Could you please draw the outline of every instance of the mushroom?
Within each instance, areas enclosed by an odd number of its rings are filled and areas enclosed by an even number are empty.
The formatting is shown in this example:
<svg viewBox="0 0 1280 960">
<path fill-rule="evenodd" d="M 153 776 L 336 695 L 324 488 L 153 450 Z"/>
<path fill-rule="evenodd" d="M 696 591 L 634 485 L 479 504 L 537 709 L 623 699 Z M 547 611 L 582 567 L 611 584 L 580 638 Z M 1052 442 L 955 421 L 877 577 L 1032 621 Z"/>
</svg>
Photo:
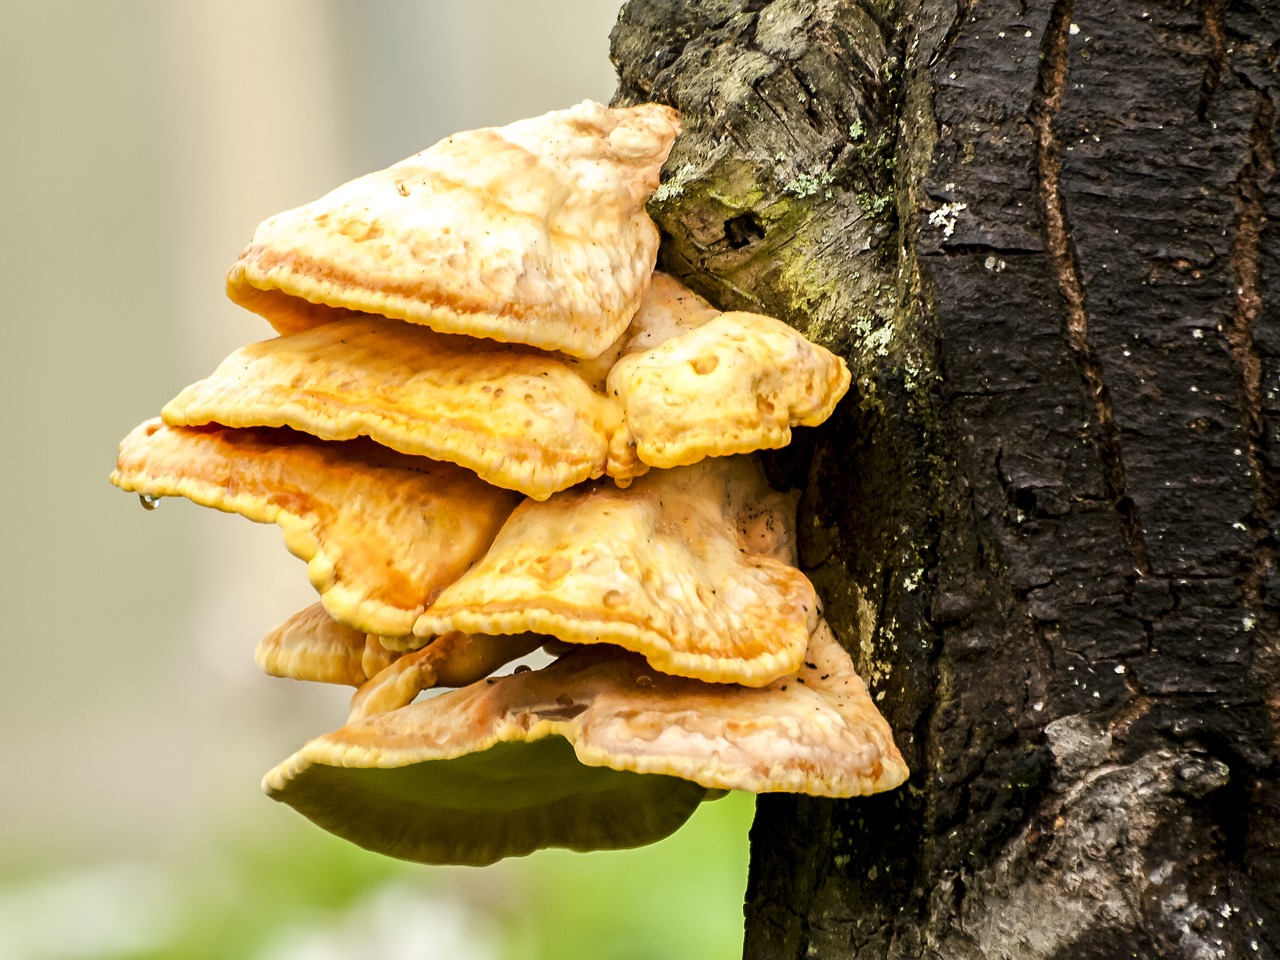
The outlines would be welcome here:
<svg viewBox="0 0 1280 960">
<path fill-rule="evenodd" d="M 433 639 L 427 646 L 400 656 L 359 687 L 352 699 L 349 721 L 397 709 L 411 703 L 421 691 L 434 687 L 462 687 L 484 678 L 500 667 L 538 649 L 547 639 L 531 633 L 506 636 L 470 635 L 455 631 Z"/>
<path fill-rule="evenodd" d="M 422 862 L 482 863 L 548 846 L 592 849 L 641 845 L 673 832 L 703 800 L 733 788 L 845 797 L 895 787 L 908 773 L 852 662 L 821 620 L 814 588 L 795 565 L 794 497 L 771 491 L 748 451 L 786 445 L 793 427 L 823 422 L 850 386 L 845 363 L 776 319 L 746 313 L 723 314 L 669 277 L 652 275 L 659 235 L 643 209 L 679 126 L 674 110 L 654 104 L 612 110 L 590 102 L 504 127 L 466 132 L 263 223 L 227 278 L 231 298 L 268 318 L 281 336 L 240 350 L 125 439 L 112 481 L 149 499 L 172 495 L 283 527 L 287 548 L 304 559 L 322 600 L 267 634 L 256 655 L 268 674 L 356 686 L 347 726 L 310 742 L 266 777 L 268 791 L 328 829 L 371 849 Z M 561 655 L 550 667 L 494 678 L 496 669 L 541 645 Z M 413 702 L 431 686 L 460 688 Z"/>
<path fill-rule="evenodd" d="M 411 702 L 421 691 L 434 687 L 462 687 L 485 677 L 498 668 L 543 646 L 547 638 L 531 634 L 504 636 L 468 635 L 456 632 L 432 639 L 425 647 L 404 650 L 394 640 L 358 631 L 331 618 L 321 604 L 312 604 L 267 633 L 258 644 L 254 659 L 268 676 L 305 681 L 347 685 L 358 688 L 352 699 L 349 721 L 399 708 Z"/>
<path fill-rule="evenodd" d="M 259 642 L 255 652 L 255 659 L 259 667 L 269 676 L 360 687 L 401 655 L 401 651 L 388 649 L 377 637 L 333 620 L 321 603 L 307 607 L 267 633 Z"/>
<path fill-rule="evenodd" d="M 418 740 L 416 750 L 446 762 L 383 767 L 377 759 L 388 750 L 374 733 L 334 751 L 344 756 L 342 765 L 310 763 L 295 772 L 274 769 L 263 783 L 268 792 L 330 832 L 370 850 L 402 859 L 431 864 L 483 865 L 553 846 L 581 851 L 630 848 L 656 842 L 678 829 L 692 814 L 708 792 L 697 784 L 672 777 L 649 776 L 581 765 L 564 739 L 546 737 L 541 723 L 527 714 L 528 729 L 487 717 L 479 707 L 469 723 L 459 725 L 457 717 L 446 718 L 435 744 Z M 383 714 L 360 722 L 371 723 L 396 714 Z"/>
<path fill-rule="evenodd" d="M 732 311 L 643 352 L 634 352 L 622 357 L 610 370 L 606 388 L 623 403 L 622 429 L 611 438 L 611 460 L 625 461 L 628 448 L 645 465 L 666 468 L 695 463 L 707 456 L 720 456 L 783 447 L 790 442 L 792 425 L 815 426 L 825 421 L 849 388 L 851 377 L 844 361 L 773 317 Z"/>
<path fill-rule="evenodd" d="M 798 668 L 816 618 L 817 600 L 810 582 L 797 569 L 767 552 L 758 552 L 740 527 L 767 514 L 776 528 L 789 529 L 795 500 L 771 492 L 750 457 L 712 459 L 690 467 L 649 473 L 624 490 L 599 482 L 563 491 L 542 504 L 528 500 L 515 509 L 481 561 L 441 593 L 413 627 L 420 638 L 451 632 L 498 634 L 537 632 L 578 644 L 611 643 L 642 654 L 657 670 L 704 680 L 761 686 Z"/>
<path fill-rule="evenodd" d="M 606 473 L 624 482 L 654 466 L 686 465 L 705 457 L 786 445 L 792 425 L 815 425 L 825 420 L 850 385 L 845 362 L 779 321 L 750 313 L 721 313 L 671 278 L 658 273 L 626 331 L 605 353 L 588 362 L 496 341 L 444 335 L 383 318 L 361 315 L 244 347 L 230 355 L 211 376 L 188 387 L 163 408 L 163 417 L 170 425 L 287 426 L 331 441 L 366 436 L 398 451 L 461 464 L 491 483 L 543 500 L 557 491 Z"/>
<path fill-rule="evenodd" d="M 578 648 L 544 669 L 494 678 L 389 712 L 359 720 L 312 741 L 265 776 L 264 789 L 323 827 L 370 850 L 431 863 L 483 863 L 549 846 L 578 849 L 623 846 L 657 839 L 680 824 L 700 799 L 733 789 L 801 792 L 817 796 L 846 797 L 892 789 L 907 777 L 907 769 L 851 661 L 822 622 L 816 628 L 800 672 L 761 688 L 709 683 L 657 674 L 640 657 L 609 647 Z"/>
<path fill-rule="evenodd" d="M 615 405 L 591 388 L 565 359 L 532 348 L 434 332 L 391 320 L 366 316 L 335 321 L 318 328 L 243 347 L 228 357 L 210 377 L 185 389 L 163 409 L 164 420 L 174 424 L 222 423 L 231 426 L 287 426 L 330 440 L 367 436 L 397 451 L 462 465 L 489 483 L 543 499 L 555 491 L 603 474 L 618 416 Z"/>
<path fill-rule="evenodd" d="M 124 439 L 111 480 L 118 487 L 151 498 L 183 496 L 199 504 L 281 526 L 288 550 L 308 563 L 308 575 L 332 618 L 365 632 L 389 636 L 408 635 L 416 619 L 444 586 L 458 578 L 485 550 L 519 498 L 515 494 L 483 483 L 473 474 L 452 465 L 405 456 L 364 440 L 329 444 L 292 431 L 169 427 L 154 419 L 139 426 Z"/>
<path fill-rule="evenodd" d="M 458 133 L 385 170 L 355 179 L 313 202 L 262 222 L 227 278 L 231 299 L 267 318 L 282 333 L 329 321 L 348 311 L 368 312 L 421 324 L 437 330 L 530 345 L 586 358 L 597 356 L 621 334 L 639 304 L 656 260 L 659 233 L 643 210 L 679 128 L 677 112 L 658 103 L 611 109 L 587 100 L 575 107 L 502 126 Z"/>
</svg>

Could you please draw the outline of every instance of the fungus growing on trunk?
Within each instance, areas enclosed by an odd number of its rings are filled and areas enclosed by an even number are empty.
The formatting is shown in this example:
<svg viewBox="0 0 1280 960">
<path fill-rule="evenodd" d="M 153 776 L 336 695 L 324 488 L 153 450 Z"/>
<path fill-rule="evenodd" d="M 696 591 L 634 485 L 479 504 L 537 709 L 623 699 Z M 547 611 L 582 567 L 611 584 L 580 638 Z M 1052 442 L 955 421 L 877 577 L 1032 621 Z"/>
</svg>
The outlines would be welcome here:
<svg viewBox="0 0 1280 960">
<path fill-rule="evenodd" d="M 795 501 L 772 493 L 750 457 L 710 459 L 694 466 L 651 472 L 623 490 L 609 483 L 588 484 L 558 494 L 542 504 L 527 500 L 514 511 L 483 558 L 470 571 L 448 587 L 415 623 L 414 633 L 424 638 L 455 630 L 467 633 L 544 633 L 575 644 L 610 643 L 641 654 L 659 671 L 705 680 L 761 686 L 798 668 L 817 616 L 817 599 L 807 578 L 790 563 L 756 552 L 740 530 L 746 518 L 772 511 L 775 525 L 788 528 Z"/>
<path fill-rule="evenodd" d="M 229 274 L 228 292 L 232 300 L 264 316 L 283 333 L 335 319 L 334 309 L 372 313 L 422 324 L 438 331 L 525 344 L 587 358 L 600 354 L 620 335 L 637 308 L 655 264 L 659 235 L 644 209 L 679 128 L 677 112 L 658 103 L 614 110 L 586 100 L 575 107 L 502 126 L 458 133 L 389 168 L 348 182 L 316 201 L 265 220 Z"/>
<path fill-rule="evenodd" d="M 601 357 L 586 362 L 520 345 L 437 333 L 381 317 L 354 316 L 238 349 L 211 376 L 188 387 L 162 409 L 165 423 L 184 426 L 289 427 L 331 441 L 365 436 L 401 452 L 460 464 L 489 482 L 543 501 L 556 491 L 605 474 L 624 481 L 650 469 L 690 464 L 705 457 L 784 446 L 793 426 L 821 424 L 847 390 L 850 377 L 844 362 L 775 319 L 748 313 L 721 314 L 673 279 L 658 274 L 626 330 Z"/>
<path fill-rule="evenodd" d="M 816 628 L 799 672 L 762 688 L 706 683 L 657 673 L 638 656 L 607 646 L 574 649 L 546 668 L 488 680 L 389 712 L 367 717 L 314 740 L 265 776 L 265 790 L 327 829 L 374 851 L 429 863 L 482 863 L 548 846 L 607 848 L 656 840 L 679 825 L 708 791 L 801 792 L 817 796 L 848 797 L 891 789 L 906 779 L 907 769 L 849 657 L 822 621 Z"/>
<path fill-rule="evenodd" d="M 482 863 L 548 846 L 590 849 L 640 845 L 677 829 L 703 799 L 729 789 L 849 796 L 893 788 L 908 775 L 889 732 L 844 652 L 821 621 L 815 589 L 795 565 L 794 496 L 771 491 L 749 451 L 786 445 L 795 426 L 821 424 L 850 386 L 844 362 L 774 318 L 718 311 L 671 278 L 652 274 L 658 234 L 643 209 L 679 124 L 673 110 L 654 104 L 613 110 L 587 103 L 505 127 L 459 134 L 409 159 L 265 222 L 229 275 L 231 297 L 268 317 L 282 336 L 243 348 L 124 439 L 113 483 L 147 497 L 176 496 L 283 527 L 287 547 L 305 560 L 322 601 L 266 634 L 256 656 L 268 674 L 357 687 L 346 727 L 311 742 L 267 776 L 267 790 L 333 832 L 390 855 L 429 862 Z M 550 667 L 494 678 L 493 671 L 542 645 L 561 655 Z M 460 688 L 414 703 L 425 688 Z"/>
<path fill-rule="evenodd" d="M 481 556 L 519 499 L 511 492 L 485 484 L 473 474 L 452 465 L 405 456 L 366 441 L 324 443 L 293 431 L 171 428 L 154 419 L 137 427 L 122 443 L 112 482 L 125 490 L 154 498 L 181 496 L 208 507 L 239 514 L 257 522 L 279 524 L 289 551 L 307 562 L 309 577 L 331 617 L 360 630 L 385 636 L 404 636 L 437 594 Z"/>
</svg>

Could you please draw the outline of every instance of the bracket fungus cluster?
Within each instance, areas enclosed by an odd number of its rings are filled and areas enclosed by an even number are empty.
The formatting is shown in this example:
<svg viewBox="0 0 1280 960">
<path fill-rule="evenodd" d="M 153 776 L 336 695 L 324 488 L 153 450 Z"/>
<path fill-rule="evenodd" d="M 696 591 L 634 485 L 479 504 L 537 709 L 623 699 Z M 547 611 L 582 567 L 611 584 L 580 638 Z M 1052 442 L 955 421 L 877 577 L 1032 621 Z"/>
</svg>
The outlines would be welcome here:
<svg viewBox="0 0 1280 960">
<path fill-rule="evenodd" d="M 821 619 L 815 590 L 794 564 L 794 497 L 770 489 L 750 452 L 787 444 L 793 427 L 823 422 L 850 385 L 844 362 L 774 318 L 719 311 L 654 268 L 659 234 L 643 209 L 678 130 L 678 115 L 659 104 L 611 109 L 589 102 L 504 127 L 466 132 L 262 224 L 228 276 L 231 299 L 265 316 L 280 335 L 240 349 L 123 440 L 113 483 L 152 502 L 170 495 L 279 526 L 322 599 L 263 638 L 256 657 L 267 674 L 356 687 L 347 724 L 309 743 L 266 775 L 265 789 L 329 830 L 376 851 L 421 862 L 480 864 L 554 845 L 582 850 L 643 845 L 673 832 L 702 801 L 734 789 L 845 797 L 894 788 L 908 773 L 852 662 Z M 540 647 L 557 657 L 548 667 L 494 674 Z"/>
</svg>

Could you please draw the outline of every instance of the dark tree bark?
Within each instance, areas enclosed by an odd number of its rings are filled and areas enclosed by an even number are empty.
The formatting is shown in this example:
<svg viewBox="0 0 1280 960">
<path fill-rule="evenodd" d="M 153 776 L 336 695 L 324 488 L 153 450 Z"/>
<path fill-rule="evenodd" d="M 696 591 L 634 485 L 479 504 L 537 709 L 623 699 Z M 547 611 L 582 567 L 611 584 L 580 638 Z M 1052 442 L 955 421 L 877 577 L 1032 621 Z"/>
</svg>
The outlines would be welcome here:
<svg viewBox="0 0 1280 960">
<path fill-rule="evenodd" d="M 904 790 L 845 803 L 781 795 L 759 799 L 745 917 L 748 958 L 938 957 L 1280 957 L 1280 575 L 1277 570 L 1280 476 L 1280 177 L 1276 176 L 1280 10 L 1260 0 L 630 0 L 612 37 L 621 103 L 655 99 L 680 108 L 686 124 L 650 209 L 665 234 L 660 263 L 719 305 L 778 315 L 849 359 L 856 385 L 832 421 L 772 458 L 776 479 L 802 483 L 802 562 L 896 732 L 914 775 Z"/>
</svg>

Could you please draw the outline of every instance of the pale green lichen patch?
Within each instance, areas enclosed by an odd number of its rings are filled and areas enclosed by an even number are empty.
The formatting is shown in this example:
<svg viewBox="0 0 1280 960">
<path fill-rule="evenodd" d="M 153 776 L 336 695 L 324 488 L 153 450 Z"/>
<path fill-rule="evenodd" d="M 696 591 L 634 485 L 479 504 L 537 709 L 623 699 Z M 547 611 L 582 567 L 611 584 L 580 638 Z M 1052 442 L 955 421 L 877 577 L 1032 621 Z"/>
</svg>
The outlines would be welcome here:
<svg viewBox="0 0 1280 960">
<path fill-rule="evenodd" d="M 825 172 L 819 175 L 804 173 L 799 174 L 782 187 L 785 192 L 799 199 L 804 199 L 815 195 L 821 191 L 826 190 L 826 197 L 830 199 L 831 193 L 827 189 L 833 182 L 833 175 L 829 172 Z"/>
<path fill-rule="evenodd" d="M 888 356 L 889 349 L 893 336 L 892 321 L 879 320 L 870 313 L 860 315 L 853 323 L 852 328 L 864 351 L 883 357 Z"/>
<path fill-rule="evenodd" d="M 651 202 L 660 203 L 680 196 L 683 192 L 686 185 L 697 173 L 696 167 L 687 163 L 680 166 L 673 175 L 661 183 L 651 196 Z"/>
<path fill-rule="evenodd" d="M 893 201 L 892 196 L 887 193 L 875 194 L 868 192 L 859 192 L 857 196 L 860 205 L 870 216 L 879 216 L 889 209 Z"/>
<path fill-rule="evenodd" d="M 859 636 L 858 653 L 858 672 L 873 692 L 887 684 L 892 672 L 893 665 L 889 660 L 878 655 L 876 644 L 876 634 L 877 620 L 876 611 L 859 588 L 855 586 L 851 588 L 856 592 L 857 612 L 857 627 Z"/>
</svg>

